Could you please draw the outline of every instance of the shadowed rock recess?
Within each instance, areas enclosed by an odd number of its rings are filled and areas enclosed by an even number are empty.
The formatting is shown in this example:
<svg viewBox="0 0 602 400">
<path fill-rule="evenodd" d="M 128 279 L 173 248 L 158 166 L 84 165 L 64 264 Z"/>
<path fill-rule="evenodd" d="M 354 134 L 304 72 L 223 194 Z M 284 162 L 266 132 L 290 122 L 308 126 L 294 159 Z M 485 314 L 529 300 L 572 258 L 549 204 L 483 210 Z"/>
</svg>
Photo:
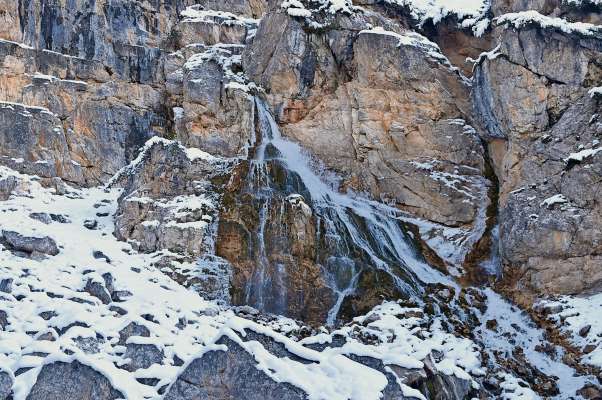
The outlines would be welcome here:
<svg viewBox="0 0 602 400">
<path fill-rule="evenodd" d="M 345 400 L 602 399 L 602 2 L 591 0 L 0 0 L 0 400 L 297 400 Z"/>
</svg>

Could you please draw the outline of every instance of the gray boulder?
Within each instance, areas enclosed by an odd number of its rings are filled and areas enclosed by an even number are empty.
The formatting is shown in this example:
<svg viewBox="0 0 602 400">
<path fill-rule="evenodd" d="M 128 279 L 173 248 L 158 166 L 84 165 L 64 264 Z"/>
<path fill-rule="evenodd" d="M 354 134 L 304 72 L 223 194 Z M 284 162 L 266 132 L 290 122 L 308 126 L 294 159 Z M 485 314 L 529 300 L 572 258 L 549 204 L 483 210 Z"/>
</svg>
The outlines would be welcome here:
<svg viewBox="0 0 602 400">
<path fill-rule="evenodd" d="M 138 344 L 130 343 L 126 345 L 126 351 L 123 356 L 124 358 L 129 359 L 129 362 L 122 367 L 126 370 L 132 372 L 142 368 L 148 368 L 154 364 L 161 364 L 164 357 L 164 353 L 154 345 L 150 344 Z"/>
<path fill-rule="evenodd" d="M 58 362 L 45 365 L 40 372 L 36 381 L 26 399 L 29 400 L 110 400 L 124 398 L 124 395 L 112 387 L 108 379 L 103 375 L 90 367 L 76 361 L 70 363 Z"/>
<path fill-rule="evenodd" d="M 300 389 L 288 383 L 277 383 L 262 371 L 256 368 L 256 363 L 252 356 L 239 345 L 227 337 L 223 337 L 216 343 L 228 346 L 228 351 L 213 350 L 206 353 L 200 358 L 195 360 L 186 368 L 167 392 L 164 400 L 190 400 L 206 398 L 216 400 L 245 399 L 250 400 L 283 400 L 306 399 L 307 395 Z"/>
<path fill-rule="evenodd" d="M 2 237 L 11 250 L 12 250 L 34 256 L 38 254 L 49 255 L 57 255 L 59 252 L 56 242 L 51 238 L 46 236 L 44 237 L 31 237 L 22 235 L 18 232 L 2 230 Z"/>
</svg>

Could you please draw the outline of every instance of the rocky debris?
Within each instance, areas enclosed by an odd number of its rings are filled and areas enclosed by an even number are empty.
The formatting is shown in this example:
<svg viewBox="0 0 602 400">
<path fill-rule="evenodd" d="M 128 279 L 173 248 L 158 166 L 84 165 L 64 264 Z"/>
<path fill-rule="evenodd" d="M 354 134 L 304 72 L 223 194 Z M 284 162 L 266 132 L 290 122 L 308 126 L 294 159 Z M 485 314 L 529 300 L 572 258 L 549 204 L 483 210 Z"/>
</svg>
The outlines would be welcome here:
<svg viewBox="0 0 602 400">
<path fill-rule="evenodd" d="M 587 384 L 589 385 L 586 385 L 577 392 L 580 395 L 584 398 L 588 400 L 593 400 L 602 398 L 602 388 L 596 385 L 591 384 Z"/>
<path fill-rule="evenodd" d="M 0 279 L 0 292 L 7 293 L 11 293 L 12 289 L 13 281 L 15 281 L 11 278 Z"/>
<path fill-rule="evenodd" d="M 36 380 L 26 400 L 111 400 L 125 397 L 121 393 L 113 388 L 109 380 L 99 372 L 88 366 L 83 364 L 78 361 L 64 362 L 59 361 L 45 365 L 41 370 Z"/>
<path fill-rule="evenodd" d="M 59 249 L 56 243 L 52 238 L 45 236 L 46 237 L 25 236 L 17 232 L 13 231 L 2 230 L 2 243 L 6 245 L 10 250 L 22 256 L 35 258 L 40 256 L 49 255 L 53 256 L 59 254 Z"/>
<path fill-rule="evenodd" d="M 7 329 L 5 328 L 9 325 L 8 320 L 8 315 L 6 311 L 2 310 L 0 310 L 0 328 L 2 328 L 2 330 Z"/>
<path fill-rule="evenodd" d="M 97 228 L 98 224 L 98 221 L 96 220 L 87 220 L 85 221 L 84 222 L 84 226 L 88 229 L 92 230 Z"/>
<path fill-rule="evenodd" d="M 125 346 L 127 339 L 133 336 L 148 337 L 150 336 L 150 331 L 146 327 L 135 322 L 131 322 L 119 332 L 119 340 L 118 344 L 124 346 Z"/>
<path fill-rule="evenodd" d="M 257 368 L 254 358 L 238 344 L 227 337 L 222 337 L 216 344 L 225 345 L 226 349 L 221 348 L 209 351 L 200 358 L 190 363 L 170 388 L 165 396 L 165 400 L 180 400 L 200 398 L 225 399 L 237 398 L 254 399 L 304 399 L 308 396 L 300 389 L 286 382 L 278 383 L 270 378 L 265 372 Z"/>
<path fill-rule="evenodd" d="M 211 254 L 207 254 L 193 262 L 189 256 L 177 256 L 169 255 L 161 256 L 157 261 L 153 262 L 153 266 L 157 267 L 165 274 L 175 281 L 187 288 L 191 288 L 202 294 L 205 299 L 227 304 L 231 304 L 231 297 L 232 267 L 228 261 L 220 257 Z"/>
<path fill-rule="evenodd" d="M 587 93 L 587 86 L 599 82 L 602 75 L 598 66 L 602 59 L 599 35 L 566 22 L 564 32 L 557 21 L 533 14 L 533 19 L 523 23 L 509 17 L 495 30 L 499 46 L 476 65 L 473 92 L 474 107 L 486 129 L 486 138 L 496 174 L 500 182 L 500 252 L 508 286 L 511 290 L 515 299 L 524 304 L 530 303 L 535 294 L 553 294 L 580 293 L 586 290 L 599 290 L 602 277 L 599 257 L 601 240 L 599 227 L 602 220 L 602 210 L 596 199 L 599 189 L 601 172 L 598 151 L 600 132 L 596 117 L 600 111 L 598 101 Z"/>
</svg>

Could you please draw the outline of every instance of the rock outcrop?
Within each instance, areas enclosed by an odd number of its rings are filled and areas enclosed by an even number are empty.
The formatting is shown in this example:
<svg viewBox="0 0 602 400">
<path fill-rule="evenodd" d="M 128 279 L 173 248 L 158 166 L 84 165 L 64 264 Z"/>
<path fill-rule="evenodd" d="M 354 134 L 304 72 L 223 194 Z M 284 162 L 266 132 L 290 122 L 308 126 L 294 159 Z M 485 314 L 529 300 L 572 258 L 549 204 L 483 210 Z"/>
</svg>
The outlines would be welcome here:
<svg viewBox="0 0 602 400">
<path fill-rule="evenodd" d="M 12 383 L 13 383 L 11 376 L 6 372 L 2 370 L 0 370 L 0 400 L 7 400 L 11 394 Z"/>
<path fill-rule="evenodd" d="M 542 16 L 532 20 L 529 13 L 521 19 L 517 16 L 502 20 L 497 30 L 499 46 L 476 66 L 473 96 L 476 114 L 480 116 L 487 132 L 486 139 L 500 185 L 500 249 L 507 280 L 513 282 L 510 287 L 521 289 L 516 294 L 517 300 L 526 301 L 535 294 L 573 294 L 600 290 L 602 275 L 600 264 L 602 209 L 596 199 L 600 188 L 600 127 L 597 121 L 600 110 L 598 97 L 588 93 L 590 87 L 602 81 L 602 38 L 595 28 L 578 30 L 578 25 L 567 23 L 558 26 L 558 21 Z"/>
</svg>

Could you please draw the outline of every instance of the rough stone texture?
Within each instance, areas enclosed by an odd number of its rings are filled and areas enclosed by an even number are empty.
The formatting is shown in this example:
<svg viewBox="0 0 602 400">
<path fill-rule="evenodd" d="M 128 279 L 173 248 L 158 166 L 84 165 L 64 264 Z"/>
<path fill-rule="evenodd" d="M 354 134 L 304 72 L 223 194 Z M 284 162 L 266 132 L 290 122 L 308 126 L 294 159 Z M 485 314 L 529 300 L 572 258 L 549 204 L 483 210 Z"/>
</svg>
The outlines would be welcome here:
<svg viewBox="0 0 602 400">
<path fill-rule="evenodd" d="M 152 135 L 163 133 L 167 125 L 164 115 L 162 95 L 159 89 L 147 84 L 130 83 L 127 75 L 117 80 L 96 62 L 28 48 L 15 43 L 0 41 L 0 61 L 3 77 L 0 81 L 0 98 L 12 102 L 28 104 L 24 106 L 2 103 L 2 117 L 9 125 L 2 124 L 1 139 L 8 144 L 29 137 L 31 142 L 22 144 L 19 151 L 12 146 L 5 147 L 2 154 L 11 158 L 24 158 L 25 164 L 15 166 L 26 172 L 40 170 L 42 176 L 57 176 L 79 184 L 97 184 L 105 181 L 120 168 L 135 157 L 137 149 Z M 43 141 L 46 137 L 49 143 L 57 143 L 51 148 L 46 148 Z M 48 166 L 36 164 L 35 161 L 47 161 Z M 28 133 L 32 129 L 36 131 L 36 136 Z"/>
<path fill-rule="evenodd" d="M 181 76 L 182 100 L 175 119 L 179 140 L 187 146 L 201 148 L 213 154 L 229 157 L 246 155 L 246 150 L 253 141 L 254 103 L 246 89 L 231 79 L 234 70 L 240 69 L 240 63 L 235 60 L 239 47 L 210 47 L 203 52 L 192 56 L 174 75 Z"/>
<path fill-rule="evenodd" d="M 209 8 L 210 12 L 203 10 L 200 5 L 188 10 L 197 10 L 199 13 L 187 16 L 178 23 L 176 33 L 178 40 L 178 47 L 184 47 L 191 44 L 202 44 L 206 45 L 225 44 L 245 44 L 249 33 L 257 29 L 257 21 L 249 18 L 243 18 L 244 14 L 238 13 L 235 7 L 228 8 L 221 4 L 220 8 L 226 12 L 215 12 L 219 9 L 213 8 Z M 187 13 L 193 13 L 193 11 Z"/>
<path fill-rule="evenodd" d="M 29 255 L 34 255 L 38 254 L 47 255 L 56 255 L 60 252 L 55 241 L 49 237 L 30 237 L 22 235 L 18 232 L 2 230 L 2 240 L 8 245 L 9 249 L 19 252 L 25 253 Z"/>
<path fill-rule="evenodd" d="M 223 337 L 216 343 L 227 345 L 227 351 L 221 350 L 213 350 L 206 353 L 200 358 L 193 361 L 184 371 L 170 388 L 165 396 L 165 400 L 191 400 L 201 398 L 209 398 L 217 400 L 240 399 L 256 400 L 280 399 L 278 400 L 306 399 L 306 394 L 300 389 L 287 383 L 277 383 L 262 371 L 256 368 L 256 363 L 252 356 L 239 345 L 227 337 Z"/>
<path fill-rule="evenodd" d="M 118 239 L 130 241 L 137 250 L 148 253 L 167 249 L 178 256 L 166 255 L 154 263 L 174 279 L 187 287 L 194 287 L 208 299 L 229 300 L 230 266 L 226 261 L 213 255 L 218 208 L 223 182 L 228 176 L 231 166 L 229 161 L 212 157 L 207 154 L 194 158 L 190 157 L 188 151 L 177 142 L 160 141 L 146 148 L 140 156 L 136 165 L 125 170 L 114 183 L 124 187 L 115 216 L 115 235 Z"/>
<path fill-rule="evenodd" d="M 68 363 L 62 362 L 57 362 L 45 365 L 41 370 L 36 381 L 27 397 L 27 400 L 109 400 L 123 398 L 123 395 L 112 387 L 108 379 L 97 371 L 77 361 Z"/>
<path fill-rule="evenodd" d="M 520 290 L 514 292 L 520 302 L 528 301 L 534 293 L 559 294 L 574 294 L 602 289 L 602 271 L 600 267 L 602 210 L 598 200 L 602 174 L 600 153 L 571 160 L 571 154 L 598 147 L 602 129 L 599 123 L 600 101 L 587 94 L 587 88 L 601 81 L 602 37 L 563 33 L 552 29 L 543 29 L 533 24 L 524 28 L 498 27 L 496 33 L 500 44 L 499 55 L 493 59 L 484 59 L 476 69 L 473 96 L 476 113 L 486 128 L 489 150 L 500 185 L 500 250 L 509 286 Z M 554 203 L 554 196 L 564 196 Z"/>
<path fill-rule="evenodd" d="M 12 379 L 8 373 L 1 370 L 0 371 L 0 400 L 7 400 L 11 394 L 12 383 Z"/>
<path fill-rule="evenodd" d="M 129 362 L 123 366 L 124 369 L 131 372 L 135 371 L 141 368 L 147 369 L 154 364 L 160 364 L 164 356 L 163 351 L 160 350 L 155 346 L 151 344 L 140 344 L 130 343 L 126 345 L 126 350 L 123 356 L 125 359 L 129 359 Z"/>
<path fill-rule="evenodd" d="M 241 180 L 235 185 L 229 186 L 224 198 L 224 208 L 221 214 L 218 232 L 217 255 L 230 261 L 233 267 L 232 296 L 234 304 L 248 304 L 259 305 L 269 312 L 281 313 L 308 321 L 318 323 L 325 322 L 328 311 L 336 300 L 334 294 L 327 284 L 317 257 L 319 249 L 316 240 L 316 220 L 302 196 L 288 198 L 279 194 L 270 199 L 255 199 L 245 191 L 247 180 Z M 255 236 L 264 226 L 262 236 L 266 246 L 262 249 L 261 239 Z M 286 171 L 280 171 L 286 181 L 295 177 L 286 177 Z M 262 275 L 273 277 L 268 281 L 263 281 Z M 279 173 L 275 164 L 273 174 Z"/>
<path fill-rule="evenodd" d="M 182 146 L 175 142 L 158 142 L 143 152 L 141 163 L 137 164 L 135 170 L 123 175 L 125 190 L 121 197 L 116 215 L 115 235 L 122 240 L 135 240 L 140 251 L 151 252 L 164 248 L 175 252 L 199 256 L 203 253 L 203 239 L 215 217 L 217 211 L 212 201 L 218 197 L 209 180 L 224 171 L 220 166 L 208 160 L 199 159 L 191 160 Z"/>
<path fill-rule="evenodd" d="M 81 166 L 71 163 L 66 136 L 59 118 L 44 108 L 29 107 L 18 104 L 0 103 L 0 154 L 2 163 L 22 172 L 49 178 L 56 176 L 61 176 L 70 181 L 83 181 L 83 175 Z"/>
<path fill-rule="evenodd" d="M 228 12 L 250 18 L 259 18 L 266 12 L 268 5 L 266 0 L 200 0 L 196 2 L 201 5 L 204 9 L 211 10 Z"/>
</svg>

